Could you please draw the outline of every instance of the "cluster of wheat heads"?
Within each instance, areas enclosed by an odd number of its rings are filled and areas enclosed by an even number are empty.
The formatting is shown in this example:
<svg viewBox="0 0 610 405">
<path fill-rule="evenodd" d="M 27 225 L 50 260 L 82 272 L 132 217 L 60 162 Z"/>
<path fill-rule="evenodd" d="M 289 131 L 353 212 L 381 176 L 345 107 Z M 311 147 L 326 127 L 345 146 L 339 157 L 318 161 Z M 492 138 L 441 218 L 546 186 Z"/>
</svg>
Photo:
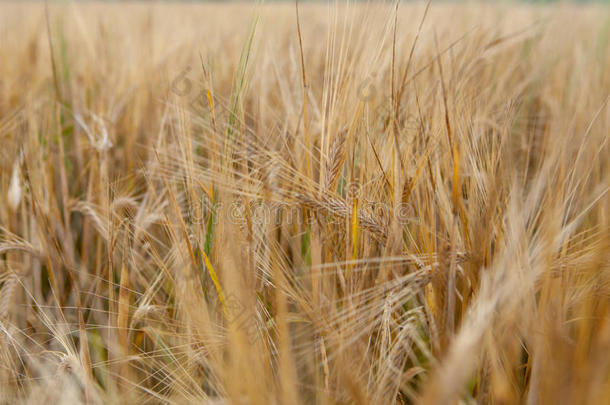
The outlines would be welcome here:
<svg viewBox="0 0 610 405">
<path fill-rule="evenodd" d="M 610 398 L 610 226 L 610 105 L 610 11 L 604 7 L 375 3 L 273 4 L 51 4 L 46 11 L 43 3 L 0 3 L 0 403 L 293 404 L 606 403 Z"/>
</svg>

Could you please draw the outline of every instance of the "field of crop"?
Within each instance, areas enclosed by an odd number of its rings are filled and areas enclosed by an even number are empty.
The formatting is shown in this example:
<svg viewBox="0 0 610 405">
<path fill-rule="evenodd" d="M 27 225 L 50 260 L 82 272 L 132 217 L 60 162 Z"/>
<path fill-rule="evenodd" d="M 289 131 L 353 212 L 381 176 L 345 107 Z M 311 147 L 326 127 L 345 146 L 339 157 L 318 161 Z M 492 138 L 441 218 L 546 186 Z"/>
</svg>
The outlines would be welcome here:
<svg viewBox="0 0 610 405">
<path fill-rule="evenodd" d="M 339 2 L 315 3 L 223 4 L 147 3 L 0 2 L 0 404 L 531 404 L 601 404 L 610 401 L 610 12 L 609 6 L 369 2 Z"/>
</svg>

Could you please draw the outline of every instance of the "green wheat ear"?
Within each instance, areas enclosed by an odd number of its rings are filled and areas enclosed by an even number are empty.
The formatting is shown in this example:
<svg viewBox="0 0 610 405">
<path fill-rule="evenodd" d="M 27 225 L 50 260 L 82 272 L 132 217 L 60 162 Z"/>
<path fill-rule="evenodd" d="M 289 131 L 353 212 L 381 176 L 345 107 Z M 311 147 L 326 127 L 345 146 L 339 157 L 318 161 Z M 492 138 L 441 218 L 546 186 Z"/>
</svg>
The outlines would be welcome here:
<svg viewBox="0 0 610 405">
<path fill-rule="evenodd" d="M 237 123 L 241 99 L 247 83 L 247 74 L 252 48 L 253 42 L 260 16 L 260 10 L 258 5 L 251 21 L 248 35 L 246 41 L 243 45 L 241 51 L 237 70 L 234 77 L 230 100 L 230 108 L 227 125 L 226 145 L 224 158 L 230 161 L 230 154 L 232 149 L 231 144 L 234 133 L 237 129 Z"/>
</svg>

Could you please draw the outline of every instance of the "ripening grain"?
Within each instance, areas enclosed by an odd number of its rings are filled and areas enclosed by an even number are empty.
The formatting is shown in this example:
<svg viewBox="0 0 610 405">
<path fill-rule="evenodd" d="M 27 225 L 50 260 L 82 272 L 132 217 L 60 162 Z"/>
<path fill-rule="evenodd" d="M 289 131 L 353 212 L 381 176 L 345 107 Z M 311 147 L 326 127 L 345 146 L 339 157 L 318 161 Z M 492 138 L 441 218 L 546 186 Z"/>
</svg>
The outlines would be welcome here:
<svg viewBox="0 0 610 405">
<path fill-rule="evenodd" d="M 601 404 L 610 401 L 610 8 L 602 6 L 551 6 L 400 3 L 267 4 L 91 3 L 23 3 L 0 4 L 0 403 L 65 404 L 455 404 Z"/>
</svg>

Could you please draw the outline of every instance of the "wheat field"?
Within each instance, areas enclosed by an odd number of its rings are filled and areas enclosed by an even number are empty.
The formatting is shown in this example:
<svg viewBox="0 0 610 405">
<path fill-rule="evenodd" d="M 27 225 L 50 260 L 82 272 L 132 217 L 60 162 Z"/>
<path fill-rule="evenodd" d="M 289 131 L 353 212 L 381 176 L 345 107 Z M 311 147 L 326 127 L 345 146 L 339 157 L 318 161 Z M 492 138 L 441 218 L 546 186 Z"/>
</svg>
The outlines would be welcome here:
<svg viewBox="0 0 610 405">
<path fill-rule="evenodd" d="M 165 3 L 25 2 L 0 2 L 0 404 L 604 404 L 610 399 L 610 7 L 601 5 L 528 5 L 516 3 L 378 2 Z"/>
</svg>

